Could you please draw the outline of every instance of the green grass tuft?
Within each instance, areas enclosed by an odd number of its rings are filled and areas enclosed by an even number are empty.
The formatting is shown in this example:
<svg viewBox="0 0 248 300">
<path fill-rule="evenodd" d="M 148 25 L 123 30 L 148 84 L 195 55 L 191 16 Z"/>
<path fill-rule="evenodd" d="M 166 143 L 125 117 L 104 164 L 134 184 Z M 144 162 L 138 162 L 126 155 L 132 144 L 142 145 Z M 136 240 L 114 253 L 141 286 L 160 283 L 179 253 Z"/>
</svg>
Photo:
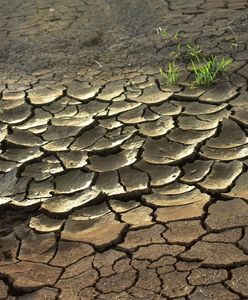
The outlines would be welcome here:
<svg viewBox="0 0 248 300">
<path fill-rule="evenodd" d="M 164 81 L 167 86 L 171 86 L 177 84 L 179 77 L 180 71 L 176 64 L 177 61 L 181 65 L 185 66 L 190 60 L 191 62 L 188 69 L 193 73 L 194 79 L 193 84 L 194 86 L 205 85 L 210 85 L 215 82 L 220 75 L 224 75 L 227 77 L 226 73 L 229 67 L 234 61 L 230 58 L 218 58 L 215 56 L 207 56 L 203 52 L 201 46 L 195 42 L 190 41 L 187 43 L 183 43 L 183 35 L 181 36 L 179 31 L 174 34 L 169 33 L 165 28 L 157 27 L 157 33 L 161 35 L 166 42 L 167 47 L 168 51 L 167 53 L 172 61 L 168 65 L 167 69 L 160 68 L 160 74 Z M 231 28 L 229 28 L 233 35 L 231 49 L 236 51 L 239 43 L 235 34 Z M 174 50 L 169 52 L 170 49 Z"/>
<path fill-rule="evenodd" d="M 219 61 L 215 56 L 211 56 L 210 58 L 204 60 L 199 66 L 195 64 L 196 63 L 192 60 L 191 59 L 192 69 L 195 79 L 193 83 L 195 85 L 209 85 L 213 83 L 217 78 L 219 74 L 224 73 L 227 71 L 228 67 L 232 64 L 233 60 L 231 59 L 227 59 L 223 58 Z"/>
<path fill-rule="evenodd" d="M 200 57 L 202 56 L 203 52 L 199 45 L 198 44 L 194 44 L 188 43 L 187 45 L 186 43 L 187 55 L 188 56 L 193 60 L 197 60 L 196 61 L 200 62 Z"/>
<path fill-rule="evenodd" d="M 160 69 L 160 74 L 161 76 L 164 80 L 166 86 L 172 86 L 176 84 L 177 84 L 179 77 L 180 71 L 178 67 L 176 65 L 174 61 L 173 62 L 169 62 L 167 70 L 164 70 L 161 66 Z"/>
</svg>

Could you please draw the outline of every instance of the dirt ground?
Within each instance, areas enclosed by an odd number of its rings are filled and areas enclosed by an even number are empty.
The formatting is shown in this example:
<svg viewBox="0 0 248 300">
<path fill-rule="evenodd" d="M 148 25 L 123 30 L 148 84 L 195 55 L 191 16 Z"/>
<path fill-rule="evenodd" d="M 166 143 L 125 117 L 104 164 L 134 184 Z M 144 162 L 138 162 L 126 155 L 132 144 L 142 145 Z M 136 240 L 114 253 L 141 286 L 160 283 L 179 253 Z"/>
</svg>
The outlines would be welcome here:
<svg viewBox="0 0 248 300">
<path fill-rule="evenodd" d="M 248 0 L 58 0 L 4 0 L 0 5 L 0 300 L 175 300 L 225 300 L 248 299 L 248 95 L 247 91 L 248 69 Z M 205 54 L 232 58 L 233 62 L 227 75 L 220 78 L 214 85 L 192 88 L 190 71 L 182 71 L 178 85 L 172 88 L 165 85 L 159 73 L 159 66 L 167 64 L 178 44 L 197 43 Z M 178 34 L 178 41 L 164 41 L 158 33 L 158 27 L 173 35 Z"/>
<path fill-rule="evenodd" d="M 220 52 L 227 51 L 226 38 L 233 35 L 228 28 L 230 25 L 240 42 L 245 42 L 247 38 L 246 28 L 247 24 L 247 1 L 215 1 L 191 0 L 187 1 L 141 0 L 83 0 L 61 1 L 6 0 L 0 6 L 0 36 L 1 40 L 0 49 L 0 67 L 2 76 L 9 75 L 25 74 L 30 75 L 50 71 L 54 73 L 88 73 L 92 68 L 96 72 L 103 72 L 110 75 L 110 72 L 117 74 L 123 69 L 132 70 L 146 66 L 155 66 L 168 60 L 168 49 L 164 48 L 164 44 L 156 32 L 157 27 L 165 28 L 172 33 L 179 32 L 183 33 L 187 40 L 197 41 L 201 46 L 209 51 L 213 49 Z M 243 50 L 241 44 L 239 50 Z"/>
</svg>

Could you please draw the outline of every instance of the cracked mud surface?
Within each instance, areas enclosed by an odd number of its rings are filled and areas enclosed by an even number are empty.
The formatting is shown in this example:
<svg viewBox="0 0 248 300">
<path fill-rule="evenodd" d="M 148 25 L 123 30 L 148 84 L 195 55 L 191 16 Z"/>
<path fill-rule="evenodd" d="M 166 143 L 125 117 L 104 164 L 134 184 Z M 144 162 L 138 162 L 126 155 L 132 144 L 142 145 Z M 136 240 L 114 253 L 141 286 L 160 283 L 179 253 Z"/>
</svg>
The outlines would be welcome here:
<svg viewBox="0 0 248 300">
<path fill-rule="evenodd" d="M 247 1 L 171 1 L 128 1 L 124 4 L 120 1 L 55 1 L 18 1 L 4 3 L 0 9 L 1 21 L 0 96 L 0 299 L 16 300 L 39 299 L 99 299 L 136 299 L 248 299 L 248 154 L 247 33 L 244 29 L 247 24 Z M 186 27 L 185 36 L 193 38 L 204 47 L 217 54 L 230 55 L 235 59 L 229 77 L 208 88 L 190 89 L 187 83 L 188 73 L 177 88 L 171 89 L 165 87 L 158 73 L 158 65 L 168 52 L 152 29 L 161 26 L 173 31 Z M 240 42 L 236 52 L 230 51 L 228 42 L 229 26 L 234 30 Z"/>
</svg>

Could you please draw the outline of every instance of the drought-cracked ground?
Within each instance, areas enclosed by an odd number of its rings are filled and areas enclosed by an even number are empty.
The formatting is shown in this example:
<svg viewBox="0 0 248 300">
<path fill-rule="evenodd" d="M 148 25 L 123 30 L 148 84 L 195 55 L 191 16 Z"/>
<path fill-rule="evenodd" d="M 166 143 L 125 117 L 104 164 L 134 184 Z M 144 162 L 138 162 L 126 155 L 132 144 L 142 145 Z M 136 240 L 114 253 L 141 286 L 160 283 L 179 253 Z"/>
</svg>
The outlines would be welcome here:
<svg viewBox="0 0 248 300">
<path fill-rule="evenodd" d="M 52 1 L 17 0 L 1 2 L 0 15 L 0 66 L 1 70 L 0 89 L 0 299 L 17 300 L 39 299 L 88 300 L 142 300 L 183 299 L 198 300 L 213 299 L 217 300 L 248 299 L 248 104 L 247 81 L 248 77 L 247 48 L 248 2 L 243 0 L 154 1 L 136 0 Z M 181 31 L 185 37 L 197 41 L 206 52 L 231 56 L 234 60 L 228 78 L 223 78 L 211 87 L 189 88 L 190 74 L 185 71 L 178 87 L 166 88 L 158 73 L 158 64 L 168 59 L 168 52 L 177 46 L 165 47 L 156 33 L 157 26 L 165 27 L 172 32 Z M 230 49 L 231 42 L 237 43 L 237 49 Z"/>
</svg>

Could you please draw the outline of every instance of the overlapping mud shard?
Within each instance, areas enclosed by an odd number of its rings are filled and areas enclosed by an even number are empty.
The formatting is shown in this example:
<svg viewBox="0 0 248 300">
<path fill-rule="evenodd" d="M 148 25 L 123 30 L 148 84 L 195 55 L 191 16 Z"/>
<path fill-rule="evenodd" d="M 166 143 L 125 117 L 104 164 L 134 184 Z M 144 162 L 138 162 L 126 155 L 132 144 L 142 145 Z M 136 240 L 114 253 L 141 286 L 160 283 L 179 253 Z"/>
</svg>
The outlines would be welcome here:
<svg viewBox="0 0 248 300">
<path fill-rule="evenodd" d="M 31 85 L 7 85 L 3 87 L 0 103 L 1 138 L 0 169 L 0 198 L 1 220 L 0 257 L 0 299 L 42 299 L 46 296 L 52 299 L 122 299 L 196 299 L 221 299 L 238 299 L 248 297 L 246 269 L 248 261 L 247 218 L 248 214 L 247 173 L 248 142 L 245 116 L 247 105 L 239 105 L 243 90 L 229 83 L 218 83 L 211 89 L 192 89 L 182 86 L 179 90 L 164 89 L 156 76 L 141 74 L 131 78 L 101 83 L 73 81 L 68 84 L 43 82 Z"/>
<path fill-rule="evenodd" d="M 116 236 L 108 237 L 116 241 L 120 232 L 127 226 L 135 227 L 160 222 L 199 217 L 204 213 L 204 207 L 209 203 L 212 193 L 222 193 L 227 196 L 244 197 L 242 187 L 246 166 L 245 159 L 248 154 L 247 138 L 245 128 L 237 119 L 238 109 L 233 116 L 231 101 L 239 95 L 238 89 L 230 84 L 222 83 L 209 90 L 201 90 L 200 97 L 198 89 L 191 89 L 191 96 L 187 95 L 187 88 L 162 90 L 156 77 L 141 74 L 127 80 L 110 81 L 103 85 L 86 82 L 73 81 L 66 85 L 37 84 L 33 86 L 6 86 L 3 90 L 0 104 L 1 110 L 0 117 L 1 123 L 0 184 L 1 206 L 24 210 L 32 209 L 37 213 L 30 221 L 30 227 L 39 232 L 53 232 L 62 230 L 62 234 L 66 239 L 87 241 L 101 247 L 103 243 L 95 238 L 95 230 L 102 237 L 101 230 L 116 228 Z M 237 178 L 237 185 L 233 185 Z"/>
</svg>

